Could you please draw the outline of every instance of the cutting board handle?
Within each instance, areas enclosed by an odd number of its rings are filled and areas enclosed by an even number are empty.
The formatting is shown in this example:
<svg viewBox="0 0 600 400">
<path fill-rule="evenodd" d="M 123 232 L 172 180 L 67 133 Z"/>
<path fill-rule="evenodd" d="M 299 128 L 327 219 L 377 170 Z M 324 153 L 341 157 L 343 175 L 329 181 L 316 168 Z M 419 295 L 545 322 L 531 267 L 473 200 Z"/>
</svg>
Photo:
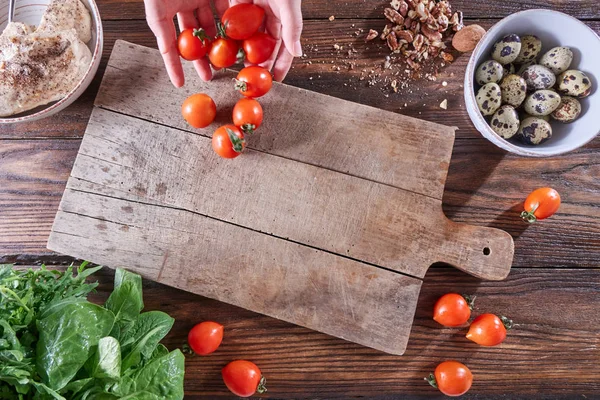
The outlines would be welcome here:
<svg viewBox="0 0 600 400">
<path fill-rule="evenodd" d="M 442 246 L 441 259 L 436 261 L 449 264 L 469 274 L 485 280 L 502 280 L 507 277 L 511 269 L 514 251 L 514 243 L 512 237 L 507 232 L 494 228 L 482 227 L 459 223 L 447 220 L 445 231 L 446 242 Z"/>
</svg>

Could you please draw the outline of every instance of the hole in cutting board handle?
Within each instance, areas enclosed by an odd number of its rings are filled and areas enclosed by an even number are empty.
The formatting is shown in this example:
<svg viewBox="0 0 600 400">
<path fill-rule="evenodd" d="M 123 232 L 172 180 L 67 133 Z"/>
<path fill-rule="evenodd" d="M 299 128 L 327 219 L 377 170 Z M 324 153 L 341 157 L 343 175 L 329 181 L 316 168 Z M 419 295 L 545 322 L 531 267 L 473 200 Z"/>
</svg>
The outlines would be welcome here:
<svg viewBox="0 0 600 400">
<path fill-rule="evenodd" d="M 483 254 L 487 256 L 491 254 L 491 249 L 489 247 L 485 247 L 483 250 Z"/>
</svg>

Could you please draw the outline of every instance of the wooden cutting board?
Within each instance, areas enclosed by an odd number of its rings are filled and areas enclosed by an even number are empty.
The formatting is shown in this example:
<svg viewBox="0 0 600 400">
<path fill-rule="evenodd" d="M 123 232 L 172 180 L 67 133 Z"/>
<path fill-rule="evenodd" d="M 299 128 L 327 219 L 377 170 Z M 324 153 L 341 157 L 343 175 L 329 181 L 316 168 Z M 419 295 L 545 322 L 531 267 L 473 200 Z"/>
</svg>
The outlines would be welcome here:
<svg viewBox="0 0 600 400">
<path fill-rule="evenodd" d="M 248 151 L 236 160 L 224 160 L 213 154 L 210 137 L 217 126 L 230 122 L 232 107 L 240 96 L 232 88 L 233 71 L 220 73 L 210 84 L 199 81 L 190 63 L 185 64 L 187 83 L 184 89 L 175 89 L 168 81 L 160 55 L 156 50 L 118 41 L 113 50 L 90 121 L 57 214 L 48 245 L 52 250 L 112 267 L 124 266 L 152 280 L 223 301 L 393 354 L 402 354 L 406 347 L 423 277 L 432 263 L 443 262 L 483 279 L 501 280 L 509 273 L 513 255 L 512 236 L 500 230 L 454 223 L 444 216 L 441 201 L 454 141 L 454 129 L 281 84 L 260 100 L 266 113 L 263 127 L 248 139 Z M 180 116 L 180 106 L 186 97 L 197 92 L 209 93 L 218 105 L 219 114 L 213 126 L 200 130 L 191 129 Z"/>
</svg>

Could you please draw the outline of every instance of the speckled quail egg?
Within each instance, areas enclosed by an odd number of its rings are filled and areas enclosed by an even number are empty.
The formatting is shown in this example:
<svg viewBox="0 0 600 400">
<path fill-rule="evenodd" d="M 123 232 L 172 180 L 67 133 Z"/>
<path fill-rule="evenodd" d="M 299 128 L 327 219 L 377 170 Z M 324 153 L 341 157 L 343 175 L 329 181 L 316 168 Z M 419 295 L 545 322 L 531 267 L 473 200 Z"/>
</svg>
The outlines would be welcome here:
<svg viewBox="0 0 600 400">
<path fill-rule="evenodd" d="M 494 60 L 490 60 L 481 64 L 477 69 L 475 73 L 475 78 L 476 82 L 480 85 L 484 85 L 488 83 L 495 83 L 500 82 L 503 76 L 503 68 L 501 64 Z"/>
<path fill-rule="evenodd" d="M 517 75 L 513 74 L 505 77 L 500 84 L 501 94 L 502 100 L 502 104 L 506 104 L 510 105 L 514 107 L 518 107 L 522 104 L 525 99 L 527 95 L 527 87 L 525 79 Z"/>
<path fill-rule="evenodd" d="M 528 118 L 537 118 L 542 119 L 547 122 L 550 122 L 550 115 L 542 116 L 533 116 L 521 110 L 520 115 L 520 120 L 522 121 Z"/>
<path fill-rule="evenodd" d="M 485 117 L 494 114 L 501 105 L 501 90 L 498 84 L 494 83 L 487 83 L 479 89 L 476 97 L 476 101 L 479 109 Z"/>
<path fill-rule="evenodd" d="M 586 74 L 577 70 L 569 70 L 562 73 L 558 78 L 558 89 L 561 94 L 563 94 L 579 98 L 584 98 L 590 95 L 592 88 L 592 82 Z"/>
<path fill-rule="evenodd" d="M 527 97 L 524 102 L 523 107 L 528 114 L 535 116 L 543 116 L 548 115 L 556 109 L 560 104 L 561 98 L 556 92 L 549 90 L 539 90 Z"/>
<path fill-rule="evenodd" d="M 568 123 L 572 122 L 580 116 L 582 109 L 580 102 L 575 98 L 567 96 L 563 96 L 561 99 L 561 102 L 558 108 L 551 113 L 551 117 L 559 122 Z"/>
<path fill-rule="evenodd" d="M 516 68 L 514 64 L 512 63 L 508 64 L 503 66 L 503 77 L 505 77 L 512 74 L 515 74 Z"/>
<path fill-rule="evenodd" d="M 540 59 L 539 64 L 544 66 L 551 70 L 553 73 L 557 75 L 567 70 L 571 64 L 573 59 L 573 53 L 569 47 L 555 47 L 544 54 Z"/>
<path fill-rule="evenodd" d="M 549 123 L 541 118 L 531 117 L 523 120 L 515 137 L 522 141 L 524 144 L 536 145 L 540 144 L 552 137 L 552 129 Z"/>
<path fill-rule="evenodd" d="M 519 68 L 516 73 L 518 75 L 522 76 L 523 73 L 529 66 L 537 64 L 537 62 L 535 59 L 530 61 L 520 64 Z"/>
<path fill-rule="evenodd" d="M 521 75 L 526 81 L 528 91 L 533 91 L 537 90 L 548 89 L 554 86 L 556 82 L 556 76 L 547 68 L 541 65 L 532 65 L 527 67 Z"/>
<path fill-rule="evenodd" d="M 498 41 L 494 45 L 492 51 L 492 55 L 493 59 L 504 65 L 511 63 L 517 58 L 521 50 L 521 40 L 519 36 L 515 34 L 509 34 Z"/>
<path fill-rule="evenodd" d="M 520 122 L 518 114 L 514 107 L 509 105 L 502 105 L 492 117 L 490 121 L 490 127 L 499 135 L 505 139 L 510 139 L 516 134 L 520 126 Z"/>
<path fill-rule="evenodd" d="M 521 37 L 521 49 L 517 57 L 514 62 L 518 64 L 522 64 L 526 62 L 530 62 L 536 58 L 540 52 L 542 47 L 542 43 L 540 39 L 533 35 L 526 35 Z"/>
</svg>

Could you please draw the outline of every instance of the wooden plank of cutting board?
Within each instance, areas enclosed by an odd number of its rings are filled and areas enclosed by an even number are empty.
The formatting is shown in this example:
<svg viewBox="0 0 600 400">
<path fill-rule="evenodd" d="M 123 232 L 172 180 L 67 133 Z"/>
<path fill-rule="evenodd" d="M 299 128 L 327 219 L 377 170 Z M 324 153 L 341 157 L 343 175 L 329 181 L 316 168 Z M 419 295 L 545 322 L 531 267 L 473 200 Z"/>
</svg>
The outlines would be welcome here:
<svg viewBox="0 0 600 400">
<path fill-rule="evenodd" d="M 249 148 L 345 173 L 433 197 L 441 200 L 453 146 L 455 129 L 441 125 L 339 99 L 275 82 L 273 89 L 259 100 L 265 111 L 263 126 L 249 139 Z M 111 55 L 95 104 L 101 107 L 180 129 L 189 130 L 210 138 L 219 125 L 231 122 L 231 112 L 236 101 L 241 97 L 233 88 L 232 80 L 237 74 L 231 71 L 219 73 L 211 82 L 202 82 L 191 63 L 183 62 L 186 79 L 184 88 L 175 89 L 168 79 L 160 53 L 156 50 L 118 40 Z M 204 129 L 193 129 L 180 117 L 182 101 L 190 95 L 199 92 L 208 93 L 215 101 L 219 110 L 216 122 Z"/>
<path fill-rule="evenodd" d="M 505 277 L 512 258 L 512 241 L 506 232 L 494 229 L 455 224 L 444 217 L 439 200 L 345 174 L 252 150 L 235 160 L 224 160 L 214 155 L 210 139 L 193 133 L 174 129 L 102 109 L 95 109 L 91 118 L 67 187 L 130 200 L 147 202 L 189 210 L 213 218 L 417 277 L 422 278 L 432 263 L 446 262 L 485 278 Z M 485 248 L 490 249 L 490 254 L 483 253 Z"/>
<path fill-rule="evenodd" d="M 392 354 L 402 354 L 406 347 L 422 281 L 250 230 L 200 215 L 193 212 L 67 189 L 55 221 L 49 244 L 51 249 L 108 266 L 125 266 L 149 279 L 320 331 Z"/>
</svg>

